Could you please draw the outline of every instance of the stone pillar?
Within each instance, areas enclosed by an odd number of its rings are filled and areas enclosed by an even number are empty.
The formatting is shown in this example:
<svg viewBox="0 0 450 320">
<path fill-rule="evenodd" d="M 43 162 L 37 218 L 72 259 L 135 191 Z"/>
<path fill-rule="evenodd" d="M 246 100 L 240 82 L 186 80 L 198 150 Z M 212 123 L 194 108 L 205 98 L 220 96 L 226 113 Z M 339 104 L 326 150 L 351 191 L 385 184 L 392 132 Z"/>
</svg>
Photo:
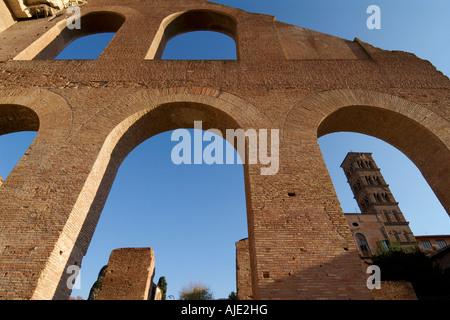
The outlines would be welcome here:
<svg viewBox="0 0 450 320">
<path fill-rule="evenodd" d="M 236 242 L 236 278 L 237 294 L 238 300 L 253 300 L 252 285 L 251 266 L 250 261 L 249 242 L 248 238 Z"/>
<path fill-rule="evenodd" d="M 154 251 L 150 248 L 121 248 L 113 251 L 110 256 L 107 269 L 103 280 L 102 287 L 98 295 L 97 300 L 148 300 L 148 296 L 150 292 L 152 281 L 154 276 L 155 262 Z"/>
</svg>

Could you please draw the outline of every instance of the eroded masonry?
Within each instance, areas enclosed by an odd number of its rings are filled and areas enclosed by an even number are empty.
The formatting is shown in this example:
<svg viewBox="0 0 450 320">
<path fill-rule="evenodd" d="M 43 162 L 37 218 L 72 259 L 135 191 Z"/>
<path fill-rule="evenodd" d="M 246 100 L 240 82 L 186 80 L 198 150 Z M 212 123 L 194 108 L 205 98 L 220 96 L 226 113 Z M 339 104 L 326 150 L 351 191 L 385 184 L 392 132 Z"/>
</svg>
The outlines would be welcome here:
<svg viewBox="0 0 450 320">
<path fill-rule="evenodd" d="M 81 265 L 116 173 L 123 159 L 141 142 L 159 133 L 179 128 L 192 128 L 195 121 L 202 121 L 205 128 L 230 129 L 279 129 L 279 171 L 273 175 L 260 175 L 261 164 L 244 165 L 249 238 L 238 249 L 248 248 L 248 268 L 242 271 L 252 276 L 245 295 L 255 299 L 368 299 L 370 295 L 356 246 L 337 197 L 318 144 L 318 137 L 336 131 L 352 131 L 375 136 L 397 147 L 416 164 L 446 210 L 450 209 L 450 169 L 449 80 L 431 64 L 410 53 L 385 51 L 358 40 L 350 41 L 277 21 L 273 16 L 255 14 L 201 0 L 99 0 L 79 1 L 81 28 L 69 28 L 68 1 L 39 1 L 34 9 L 20 0 L 9 0 L 0 2 L 0 134 L 22 131 L 37 131 L 37 137 L 0 188 L 0 298 L 5 299 L 67 299 L 71 293 L 66 284 L 68 266 Z M 168 61 L 160 59 L 166 43 L 179 33 L 204 29 L 223 33 L 235 39 L 238 59 L 231 61 Z M 96 60 L 53 60 L 67 44 L 79 37 L 98 32 L 116 32 L 115 37 Z"/>
</svg>

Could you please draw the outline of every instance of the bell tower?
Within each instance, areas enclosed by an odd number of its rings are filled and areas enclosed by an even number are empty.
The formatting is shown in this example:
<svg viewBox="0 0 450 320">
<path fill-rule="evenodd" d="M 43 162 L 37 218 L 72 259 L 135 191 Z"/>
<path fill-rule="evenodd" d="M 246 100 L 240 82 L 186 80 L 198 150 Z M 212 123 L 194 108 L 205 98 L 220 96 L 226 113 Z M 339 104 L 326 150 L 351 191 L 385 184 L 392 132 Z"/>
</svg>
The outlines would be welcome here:
<svg viewBox="0 0 450 320">
<path fill-rule="evenodd" d="M 389 242 L 395 242 L 399 244 L 403 247 L 410 247 L 416 243 L 415 237 L 409 227 L 409 223 L 405 218 L 402 213 L 397 202 L 391 192 L 380 170 L 374 160 L 371 153 L 353 152 L 348 153 L 341 166 L 344 171 L 355 198 L 361 211 L 361 215 L 375 215 L 378 221 L 382 222 L 384 229 L 387 242 L 383 241 L 386 245 Z"/>
</svg>

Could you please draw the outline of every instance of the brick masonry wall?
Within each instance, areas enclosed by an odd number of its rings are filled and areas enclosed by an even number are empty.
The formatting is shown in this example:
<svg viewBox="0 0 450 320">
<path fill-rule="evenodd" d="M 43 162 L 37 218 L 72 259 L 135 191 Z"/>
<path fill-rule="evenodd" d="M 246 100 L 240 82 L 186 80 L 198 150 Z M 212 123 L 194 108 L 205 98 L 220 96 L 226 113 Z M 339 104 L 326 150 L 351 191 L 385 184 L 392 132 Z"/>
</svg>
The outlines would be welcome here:
<svg viewBox="0 0 450 320">
<path fill-rule="evenodd" d="M 408 53 L 383 51 L 358 40 L 350 42 L 301 28 L 277 23 L 273 18 L 199 0 L 144 1 L 92 0 L 82 8 L 82 14 L 98 11 L 117 12 L 126 20 L 110 44 L 97 60 L 13 60 L 64 18 L 22 20 L 0 34 L 0 108 L 10 111 L 0 118 L 0 135 L 34 125 L 30 114 L 35 113 L 39 119 L 38 136 L 0 188 L 0 297 L 4 299 L 67 299 L 71 292 L 65 287 L 67 266 L 81 264 L 118 168 L 128 153 L 141 142 L 160 132 L 182 127 L 193 127 L 193 120 L 202 120 L 205 128 L 278 129 L 280 134 L 280 166 L 277 175 L 260 176 L 261 165 L 244 165 L 253 299 L 370 299 L 366 281 L 352 237 L 335 192 L 317 141 L 321 135 L 341 130 L 370 134 L 397 146 L 417 165 L 445 208 L 450 212 L 449 173 L 441 163 L 450 163 L 448 113 L 450 80 L 428 62 Z M 233 17 L 237 24 L 239 60 L 234 61 L 169 61 L 144 59 L 163 20 L 174 13 L 189 9 L 215 10 Z M 300 39 L 307 39 L 307 48 L 296 54 Z M 26 107 L 27 113 L 17 113 L 12 105 Z M 327 45 L 334 54 L 315 49 Z"/>
<path fill-rule="evenodd" d="M 111 253 L 105 275 L 103 279 L 102 286 L 97 295 L 97 300 L 148 300 L 151 289 L 154 274 L 155 264 L 154 251 L 150 248 L 121 248 L 115 250 Z"/>
<path fill-rule="evenodd" d="M 406 281 L 381 281 L 381 289 L 372 289 L 372 295 L 374 300 L 417 300 L 417 297 L 411 283 Z"/>
<path fill-rule="evenodd" d="M 251 265 L 250 258 L 249 243 L 248 239 L 243 239 L 236 243 L 236 278 L 237 296 L 238 300 L 253 300 L 252 285 Z"/>
</svg>

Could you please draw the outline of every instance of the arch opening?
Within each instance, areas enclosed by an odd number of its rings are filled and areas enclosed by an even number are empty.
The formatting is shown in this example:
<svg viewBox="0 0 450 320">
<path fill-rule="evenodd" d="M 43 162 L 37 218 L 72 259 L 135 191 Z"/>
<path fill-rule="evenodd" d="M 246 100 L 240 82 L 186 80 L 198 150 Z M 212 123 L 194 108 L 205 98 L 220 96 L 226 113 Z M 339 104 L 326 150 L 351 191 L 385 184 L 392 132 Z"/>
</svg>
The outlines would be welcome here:
<svg viewBox="0 0 450 320">
<path fill-rule="evenodd" d="M 445 209 L 439 201 L 431 188 L 415 164 L 399 150 L 386 142 L 375 137 L 353 132 L 336 132 L 322 136 L 319 140 L 319 145 L 342 208 L 345 214 L 356 215 L 361 214 L 361 207 L 365 208 L 364 199 L 359 205 L 355 197 L 355 193 L 364 191 L 368 184 L 357 180 L 349 180 L 344 170 L 340 166 L 348 152 L 366 152 L 371 153 L 384 179 L 380 179 L 380 182 L 369 187 L 388 186 L 403 215 L 401 215 L 394 209 L 388 206 L 381 209 L 380 219 L 388 223 L 401 223 L 405 220 L 409 222 L 409 226 L 415 235 L 434 234 L 446 234 L 450 228 L 450 221 Z M 360 223 L 355 218 L 349 223 Z M 353 171 L 358 172 L 359 168 Z"/>
<path fill-rule="evenodd" d="M 91 12 L 81 16 L 79 19 L 80 23 L 80 27 L 73 27 L 69 28 L 66 20 L 61 21 L 14 58 L 16 60 L 54 60 L 69 44 L 78 39 L 90 35 L 106 33 L 117 33 L 125 21 L 125 16 L 116 12 L 102 11 Z"/>
<path fill-rule="evenodd" d="M 88 203 L 88 205 L 75 206 L 78 213 L 86 209 L 86 217 L 68 262 L 75 260 L 80 262 L 83 254 L 88 251 L 89 242 L 92 237 L 101 213 L 104 207 L 119 168 L 127 156 L 132 153 L 138 146 L 146 144 L 148 139 L 152 140 L 160 136 L 164 138 L 166 132 L 182 128 L 194 129 L 194 121 L 202 121 L 204 130 L 213 128 L 225 133 L 225 129 L 236 129 L 240 127 L 233 118 L 224 112 L 204 104 L 191 102 L 178 102 L 165 104 L 136 113 L 120 123 L 108 136 L 93 168 L 93 172 L 100 173 L 97 178 L 101 177 L 101 181 L 86 181 L 86 187 L 79 196 L 79 203 Z M 244 181 L 240 193 L 240 202 L 246 205 L 241 210 L 247 210 L 246 202 L 248 187 L 247 170 L 245 165 L 237 164 L 239 173 Z M 217 178 L 206 185 L 207 191 L 200 191 L 200 201 L 206 201 L 201 195 L 213 191 L 215 186 L 223 188 L 223 182 Z M 175 188 L 169 196 L 173 205 L 181 191 Z M 58 287 L 63 288 L 66 282 L 65 276 L 63 274 Z M 199 166 L 193 164 L 187 167 L 193 170 L 198 170 Z M 231 243 L 234 249 L 234 244 L 243 238 L 240 236 Z M 166 150 L 165 154 L 170 160 L 171 155 Z M 153 247 L 153 243 L 148 243 L 147 247 Z M 208 178 L 214 177 L 210 171 Z M 150 231 L 156 226 L 148 226 Z M 93 273 L 98 274 L 98 267 Z M 161 268 L 160 275 L 165 273 Z M 95 190 L 90 188 L 96 184 Z M 244 220 L 248 221 L 248 213 Z M 200 182 L 196 180 L 187 183 Z M 221 196 L 227 198 L 221 191 Z M 248 223 L 243 229 L 248 229 Z M 178 184 L 173 182 L 172 187 Z M 182 265 L 179 270 L 182 274 Z M 223 164 L 223 168 L 229 169 Z M 196 190 L 184 190 L 191 192 Z M 242 197 L 243 191 L 246 197 Z M 187 281 L 198 279 L 187 279 Z M 212 205 L 217 205 L 217 201 Z M 164 252 L 160 255 L 168 254 Z"/>
<path fill-rule="evenodd" d="M 237 44 L 237 21 L 231 16 L 222 12 L 207 10 L 191 10 L 186 12 L 176 13 L 171 15 L 163 20 L 160 27 L 146 56 L 146 59 L 161 59 L 167 44 L 173 38 L 184 33 L 188 33 L 196 31 L 210 31 L 222 33 L 230 37 L 234 40 L 236 49 L 236 57 L 239 57 L 239 52 Z"/>
<path fill-rule="evenodd" d="M 363 234 L 359 233 L 358 232 L 355 236 L 355 240 L 357 244 L 358 249 L 363 256 L 370 256 L 371 252 L 370 253 L 370 248 L 367 241 L 365 236 Z"/>
<path fill-rule="evenodd" d="M 447 186 L 450 179 L 450 173 L 447 166 L 443 165 L 450 163 L 450 151 L 446 145 L 433 133 L 422 125 L 404 115 L 397 112 L 377 107 L 365 106 L 347 106 L 334 111 L 321 121 L 317 131 L 318 138 L 331 133 L 342 132 L 351 132 L 365 134 L 382 140 L 399 150 L 416 165 L 442 205 L 449 214 L 450 206 L 450 196 L 447 191 Z"/>
<path fill-rule="evenodd" d="M 39 118 L 35 111 L 25 106 L 8 104 L 9 105 L 0 105 L 0 135 L 7 134 L 15 132 L 24 131 L 38 131 L 39 127 Z"/>
<path fill-rule="evenodd" d="M 34 140 L 39 129 L 39 117 L 33 110 L 27 107 L 19 105 L 0 105 L 0 185 L 4 182 L 15 166 L 20 160 L 23 155 Z"/>
<path fill-rule="evenodd" d="M 368 235 L 372 254 L 376 251 L 385 249 L 387 242 L 406 248 L 417 247 L 417 237 L 428 235 L 446 235 L 450 229 L 450 220 L 446 208 L 448 196 L 442 187 L 449 182 L 444 163 L 448 163 L 449 151 L 445 144 L 427 128 L 402 114 L 386 109 L 364 106 L 347 106 L 336 110 L 322 120 L 318 129 L 318 141 L 331 178 L 346 219 L 358 245 L 356 234 L 361 233 Z"/>
<path fill-rule="evenodd" d="M 155 284 L 162 275 L 166 278 L 168 285 L 167 295 L 177 299 L 179 290 L 191 281 L 200 281 L 209 285 L 215 298 L 226 298 L 229 293 L 236 290 L 235 242 L 247 236 L 247 227 L 242 165 L 177 165 L 171 162 L 171 151 L 178 141 L 170 141 L 174 131 L 167 131 L 156 135 L 146 140 L 133 149 L 120 166 L 86 255 L 83 259 L 81 283 L 81 290 L 72 290 L 72 296 L 80 295 L 87 300 L 90 288 L 96 279 L 98 271 L 105 265 L 112 250 L 125 247 L 152 247 L 155 252 Z M 193 136 L 196 130 L 189 130 Z"/>
</svg>

